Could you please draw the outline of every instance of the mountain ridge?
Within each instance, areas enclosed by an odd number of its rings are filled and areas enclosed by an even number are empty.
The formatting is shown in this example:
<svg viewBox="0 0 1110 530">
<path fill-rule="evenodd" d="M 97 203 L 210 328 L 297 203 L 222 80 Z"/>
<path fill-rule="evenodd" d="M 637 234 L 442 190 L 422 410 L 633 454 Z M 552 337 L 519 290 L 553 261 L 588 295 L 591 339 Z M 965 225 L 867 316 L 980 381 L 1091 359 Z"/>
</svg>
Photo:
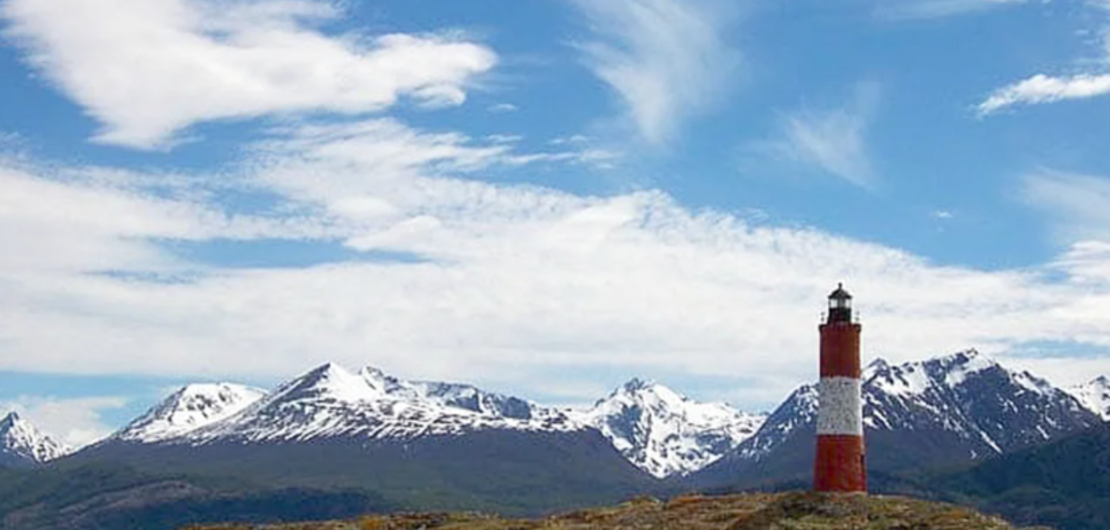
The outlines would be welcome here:
<svg viewBox="0 0 1110 530">
<path fill-rule="evenodd" d="M 542 406 L 527 400 L 483 390 L 468 384 L 402 380 L 370 366 L 353 373 L 334 363 L 326 363 L 270 392 L 231 383 L 188 385 L 108 439 L 147 443 L 202 444 L 233 440 L 238 443 L 293 442 L 356 435 L 366 439 L 409 439 L 431 434 L 457 434 L 467 430 L 495 428 L 560 431 L 593 428 L 599 430 L 628 461 L 659 479 L 693 475 L 722 459 L 759 461 L 799 427 L 808 429 L 817 411 L 816 387 L 805 384 L 790 395 L 773 414 L 750 414 L 721 403 L 700 403 L 654 381 L 634 377 L 585 410 L 562 410 Z M 1099 404 L 1076 396 L 1076 389 L 1066 392 L 1031 374 L 1007 369 L 994 360 L 972 349 L 930 359 L 893 365 L 878 357 L 864 369 L 864 423 L 869 431 L 930 430 L 937 454 L 956 448 L 972 460 L 1052 438 L 1057 428 L 1026 419 L 1021 440 L 995 441 L 1008 435 L 999 423 L 978 425 L 982 411 L 963 410 L 959 404 L 975 394 L 954 392 L 967 381 L 988 373 L 1007 389 L 994 391 L 995 397 L 1008 393 L 1048 397 L 1033 405 L 1043 407 L 1056 402 L 1053 418 L 1081 415 L 1077 408 L 1090 409 Z M 1075 430 L 1075 422 L 1068 420 L 1064 431 Z M 300 419 L 288 422 L 291 413 Z"/>
<path fill-rule="evenodd" d="M 304 373 L 258 399 L 239 391 L 238 398 L 214 399 L 213 388 L 185 387 L 135 421 L 131 427 L 152 425 L 141 418 L 164 419 L 182 431 L 167 437 L 113 437 L 50 466 L 58 473 L 56 497 L 68 498 L 65 485 L 89 466 L 136 470 L 167 495 L 183 495 L 171 504 L 187 511 L 198 505 L 212 510 L 207 483 L 231 488 L 229 499 L 264 498 L 267 506 L 322 490 L 359 492 L 385 505 L 424 510 L 484 510 L 518 514 L 546 513 L 554 509 L 612 502 L 638 494 L 714 489 L 715 485 L 750 487 L 768 483 L 763 479 L 808 484 L 817 396 L 813 385 L 802 385 L 739 444 L 727 426 L 743 426 L 744 414 L 718 403 L 698 403 L 658 383 L 637 378 L 619 386 L 592 406 L 593 421 L 617 420 L 608 436 L 581 416 L 464 384 L 402 380 L 370 367 L 353 372 L 330 363 Z M 887 491 L 899 479 L 912 488 L 925 486 L 896 474 L 951 461 L 941 458 L 956 455 L 965 463 L 996 453 L 991 444 L 1004 452 L 1050 440 L 1100 420 L 1074 397 L 1027 373 L 1011 370 L 976 352 L 959 353 L 897 366 L 878 359 L 866 367 L 865 406 L 874 491 Z M 704 468 L 685 474 L 675 468 L 664 482 L 636 462 L 636 454 L 618 450 L 619 440 L 641 452 L 672 457 L 703 433 L 682 430 L 700 426 L 727 450 Z M 119 496 L 141 503 L 148 487 L 141 484 Z M 1004 436 L 992 430 L 992 423 L 1013 423 L 1017 432 Z M 343 504 L 342 495 L 313 497 Z M 86 480 L 93 494 L 99 479 L 95 474 Z M 701 421 L 705 417 L 728 420 L 718 424 Z M 163 510 L 165 497 L 149 509 Z M 707 451 L 693 456 L 712 459 Z M 207 399 L 178 399 L 198 395 Z"/>
<path fill-rule="evenodd" d="M 880 359 L 869 364 L 863 374 L 863 414 L 869 469 L 890 472 L 918 467 L 965 463 L 1043 443 L 1089 428 L 1101 420 L 1070 394 L 1025 371 L 1009 370 L 993 359 L 971 349 L 944 356 L 894 365 Z M 790 478 L 805 479 L 811 471 L 818 396 L 814 385 L 803 385 L 793 392 L 768 419 L 758 432 L 731 453 L 692 476 L 700 484 L 721 485 L 736 481 L 735 477 L 746 477 L 739 483 L 754 484 L 767 480 Z"/>
<path fill-rule="evenodd" d="M 764 417 L 739 411 L 723 403 L 701 403 L 693 400 L 655 382 L 634 378 L 596 402 L 590 410 L 563 410 L 541 406 L 526 399 L 485 391 L 469 384 L 403 380 L 370 366 L 353 373 L 334 363 L 325 363 L 281 385 L 271 392 L 232 383 L 192 384 L 178 390 L 101 443 L 200 445 L 225 442 L 244 443 L 300 442 L 354 436 L 367 440 L 412 439 L 430 435 L 456 435 L 465 431 L 495 428 L 554 432 L 597 429 L 633 464 L 657 477 L 687 474 L 714 460 L 755 432 Z"/>
<path fill-rule="evenodd" d="M 168 442 L 200 444 L 231 440 L 239 442 L 298 441 L 353 436 L 369 439 L 409 439 L 429 435 L 456 435 L 468 430 L 496 429 L 558 432 L 582 429 L 561 412 L 518 399 L 483 391 L 469 385 L 404 381 L 372 368 L 365 368 L 354 374 L 334 363 L 328 363 L 286 383 L 234 416 L 203 426 Z"/>
</svg>

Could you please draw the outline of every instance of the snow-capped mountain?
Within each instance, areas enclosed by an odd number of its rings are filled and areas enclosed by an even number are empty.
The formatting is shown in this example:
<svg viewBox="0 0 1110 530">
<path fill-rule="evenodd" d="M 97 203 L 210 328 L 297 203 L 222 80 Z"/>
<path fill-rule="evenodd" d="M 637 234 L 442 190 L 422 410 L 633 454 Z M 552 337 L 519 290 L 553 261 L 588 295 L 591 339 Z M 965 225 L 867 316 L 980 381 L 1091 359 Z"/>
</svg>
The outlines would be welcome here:
<svg viewBox="0 0 1110 530">
<path fill-rule="evenodd" d="M 70 453 L 69 448 L 55 441 L 47 435 L 38 430 L 35 426 L 23 419 L 17 413 L 13 412 L 0 421 L 0 465 L 20 466 L 37 465 L 45 463 Z"/>
<path fill-rule="evenodd" d="M 864 424 L 876 431 L 892 431 L 896 430 L 926 432 L 941 431 L 955 434 L 969 451 L 972 458 L 1008 452 L 1034 445 L 1090 427 L 1096 423 L 1090 412 L 1071 395 L 1026 371 L 1014 371 L 973 350 L 923 362 L 891 366 L 884 363 L 872 363 L 865 373 Z"/>
<path fill-rule="evenodd" d="M 574 418 L 599 429 L 630 462 L 659 478 L 691 473 L 713 462 L 751 436 L 765 420 L 765 416 L 745 413 L 722 403 L 700 403 L 683 396 L 660 384 L 633 379 L 598 402 L 588 411 L 571 413 Z"/>
<path fill-rule="evenodd" d="M 623 498 L 654 480 L 625 459 L 598 430 L 575 421 L 559 410 L 541 407 L 529 401 L 484 391 L 470 385 L 402 380 L 369 367 L 354 373 L 334 364 L 323 365 L 292 380 L 244 407 L 253 392 L 224 392 L 226 399 L 214 400 L 221 392 L 184 392 L 178 398 L 198 394 L 206 399 L 170 399 L 123 432 L 70 457 L 73 462 L 115 462 L 144 472 L 233 478 L 237 482 L 315 488 L 352 488 L 387 493 L 391 502 L 402 504 L 447 499 L 460 503 L 473 498 L 509 499 L 521 506 L 548 509 L 550 499 L 576 504 Z M 201 403 L 181 414 L 180 401 Z M 211 412 L 219 407 L 219 419 Z"/>
<path fill-rule="evenodd" d="M 1073 387 L 1068 391 L 1087 408 L 1099 416 L 1105 421 L 1110 421 L 1110 380 L 1105 376 L 1101 376 L 1087 383 Z"/>
<path fill-rule="evenodd" d="M 1012 371 L 972 349 L 932 360 L 894 365 L 876 359 L 863 373 L 863 415 L 869 467 L 887 470 L 973 460 L 1018 450 L 1075 433 L 1099 423 L 1099 418 L 1068 393 L 1027 372 Z M 818 397 L 815 388 L 809 384 L 794 392 L 768 419 L 760 430 L 717 464 L 706 470 L 706 476 L 719 479 L 756 466 L 768 476 L 806 473 L 812 459 Z"/>
<path fill-rule="evenodd" d="M 177 437 L 228 418 L 248 407 L 266 395 L 264 390 L 231 383 L 218 383 L 214 384 L 190 384 L 175 392 L 111 437 L 123 441 L 142 442 L 157 442 Z"/>
<path fill-rule="evenodd" d="M 409 382 L 387 375 L 376 369 L 367 367 L 355 374 L 335 364 L 326 364 L 291 381 L 239 411 L 203 426 L 160 438 L 159 442 L 201 444 L 232 441 L 239 442 L 301 441 L 341 438 L 406 440 L 428 435 L 448 435 L 483 429 L 499 429 L 558 432 L 585 428 L 557 410 L 543 408 L 524 400 L 483 391 L 468 385 L 429 382 Z"/>
</svg>

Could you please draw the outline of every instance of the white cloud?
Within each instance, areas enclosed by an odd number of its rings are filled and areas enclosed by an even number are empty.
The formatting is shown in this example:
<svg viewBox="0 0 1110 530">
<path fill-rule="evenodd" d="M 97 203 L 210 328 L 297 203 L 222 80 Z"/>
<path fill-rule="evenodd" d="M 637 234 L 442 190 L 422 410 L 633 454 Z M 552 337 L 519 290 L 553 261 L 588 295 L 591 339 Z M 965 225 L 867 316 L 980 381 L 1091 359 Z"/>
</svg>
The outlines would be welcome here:
<svg viewBox="0 0 1110 530">
<path fill-rule="evenodd" d="M 485 139 L 494 144 L 516 144 L 523 140 L 523 137 L 519 135 L 513 135 L 494 134 L 485 136 Z"/>
<path fill-rule="evenodd" d="M 30 396 L 22 396 L 10 401 L 0 403 L 0 411 L 15 411 L 43 432 L 55 440 L 73 448 L 79 448 L 101 439 L 114 431 L 114 427 L 106 423 L 101 415 L 102 411 L 123 408 L 128 402 L 127 398 L 112 396 L 73 398 L 69 399 L 52 397 Z"/>
<path fill-rule="evenodd" d="M 1026 3 L 1029 0 L 900 0 L 896 2 L 881 2 L 878 8 L 878 14 L 883 17 L 897 20 L 906 19 L 931 19 L 977 12 L 997 7 Z"/>
<path fill-rule="evenodd" d="M 975 108 L 979 117 L 985 117 L 1007 108 L 1019 105 L 1034 105 L 1054 103 L 1062 101 L 1085 99 L 1110 94 L 1110 74 L 1106 71 L 1110 63 L 1110 22 L 1104 21 L 1101 31 L 1102 37 L 1098 53 L 1101 57 L 1093 63 L 1098 65 L 1096 70 L 1065 76 L 1038 74 L 995 90 Z M 1085 3 L 1096 11 L 1105 19 L 1110 13 L 1110 3 L 1105 0 L 1091 0 Z"/>
<path fill-rule="evenodd" d="M 1042 267 L 995 271 L 938 266 L 906 252 L 803 227 L 777 226 L 711 210 L 691 211 L 660 190 L 586 197 L 533 186 L 491 183 L 474 178 L 501 167 L 543 164 L 608 164 L 621 157 L 577 136 L 553 143 L 565 151 L 525 153 L 505 137 L 476 140 L 460 133 L 419 131 L 391 118 L 329 124 L 297 123 L 254 145 L 246 162 L 212 176 L 145 175 L 102 168 L 66 168 L 0 159 L 0 370 L 283 378 L 328 359 L 354 366 L 371 363 L 410 377 L 460 379 L 539 389 L 575 402 L 597 398 L 596 369 L 628 375 L 650 372 L 756 381 L 731 395 L 777 397 L 814 375 L 817 316 L 828 288 L 843 279 L 857 296 L 865 325 L 865 356 L 907 360 L 973 346 L 995 353 L 1038 341 L 1068 340 L 1095 349 L 1109 347 L 1110 257 L 1097 242 L 1076 244 L 1060 259 Z M 431 107 L 461 103 L 474 76 L 491 69 L 497 57 L 480 45 L 434 36 L 328 36 L 318 28 L 337 14 L 333 4 L 313 1 L 219 3 L 196 0 L 8 0 L 1 9 L 35 64 L 106 126 L 101 140 L 137 146 L 156 146 L 196 122 L 279 113 L 320 111 L 358 114 L 386 108 L 405 95 Z M 653 0 L 580 2 L 596 37 L 580 46 L 590 67 L 619 94 L 644 139 L 659 143 L 672 137 L 686 118 L 712 107 L 738 62 L 724 43 L 724 3 Z M 838 108 L 799 111 L 782 118 L 782 152 L 865 187 L 876 179 L 865 143 L 878 91 L 862 84 L 852 101 Z M 257 240 L 263 238 L 332 242 L 360 251 L 393 251 L 419 259 L 333 263 L 304 268 L 231 270 L 197 265 L 165 251 L 161 241 Z M 271 212 L 241 215 L 211 199 L 223 186 L 276 194 L 282 203 Z M 87 440 L 104 431 L 89 415 L 116 402 L 74 403 L 51 416 L 75 418 L 69 440 Z M 1061 205 L 1094 212 L 1063 184 L 1033 180 Z M 189 281 L 161 283 L 106 273 L 189 272 Z"/>
<path fill-rule="evenodd" d="M 710 109 L 724 93 L 730 80 L 740 63 L 739 52 L 727 46 L 725 34 L 733 17 L 729 14 L 726 3 L 708 0 L 572 0 L 584 15 L 593 34 L 593 40 L 577 44 L 587 66 L 619 96 L 626 107 L 628 116 L 643 138 L 657 145 L 671 139 L 687 118 Z"/>
<path fill-rule="evenodd" d="M 583 143 L 588 142 L 592 139 L 587 136 L 579 134 L 556 137 L 549 141 L 549 144 L 554 145 L 580 144 Z"/>
<path fill-rule="evenodd" d="M 357 34 L 330 36 L 318 28 L 340 14 L 335 4 L 321 0 L 252 1 L 177 0 L 6 0 L 0 7 L 0 15 L 10 23 L 7 33 L 26 50 L 29 62 L 105 126 L 95 139 L 103 142 L 145 148 L 167 145 L 175 134 L 195 123 L 286 113 L 325 112 L 356 114 L 378 111 L 395 104 L 399 97 L 409 96 L 424 106 L 435 107 L 461 104 L 475 75 L 491 70 L 497 59 L 492 51 L 482 45 L 441 36 L 392 34 L 373 37 Z"/>
<path fill-rule="evenodd" d="M 43 274 L 97 272 L 124 270 L 149 272 L 170 271 L 180 266 L 153 241 L 167 239 L 197 241 L 219 238 L 246 240 L 269 238 L 298 239 L 335 237 L 350 230 L 339 226 L 333 218 L 283 215 L 259 216 L 230 214 L 190 196 L 187 190 L 174 195 L 159 195 L 146 189 L 143 177 L 95 170 L 47 169 L 0 159 L 0 247 L 13 250 L 0 253 L 0 274 L 32 271 Z"/>
<path fill-rule="evenodd" d="M 510 113 L 518 111 L 519 109 L 516 105 L 508 103 L 501 103 L 499 104 L 491 105 L 488 109 L 489 112 L 498 114 L 503 113 Z"/>
<path fill-rule="evenodd" d="M 842 106 L 826 109 L 803 108 L 783 115 L 780 120 L 780 137 L 768 143 L 757 145 L 757 150 L 787 159 L 810 164 L 829 174 L 837 176 L 864 188 L 874 185 L 876 177 L 867 144 L 867 130 L 874 117 L 879 98 L 879 86 L 865 82 L 856 87 L 852 100 Z"/>
<path fill-rule="evenodd" d="M 985 116 L 1011 106 L 1022 104 L 1029 105 L 1051 103 L 1074 99 L 1081 99 L 1110 94 L 1110 75 L 1083 74 L 1069 77 L 1053 77 L 1039 74 L 1024 80 L 998 89 L 977 107 L 980 116 Z"/>
<path fill-rule="evenodd" d="M 246 238 L 237 223 L 210 222 L 212 206 L 153 200 L 132 190 L 106 187 L 89 196 L 86 183 L 51 179 L 30 167 L 0 181 L 0 198 L 29 186 L 59 187 L 27 198 L 38 208 L 0 209 L 9 217 L 0 226 L 20 226 L 0 246 L 37 256 L 0 267 L 0 343 L 0 367 L 11 370 L 242 377 L 287 377 L 326 359 L 349 365 L 374 364 L 408 377 L 460 379 L 521 388 L 552 388 L 551 373 L 593 384 L 597 370 L 625 375 L 663 372 L 690 378 L 731 374 L 752 384 L 732 395 L 781 396 L 795 383 L 813 379 L 817 317 L 829 288 L 842 279 L 857 297 L 865 327 L 865 355 L 904 361 L 973 346 L 995 353 L 1036 341 L 1070 340 L 1095 348 L 1109 347 L 1110 284 L 1087 281 L 1096 258 L 1020 270 L 987 271 L 934 265 L 908 253 L 811 229 L 757 224 L 722 212 L 688 210 L 660 191 L 648 191 L 604 197 L 583 197 L 532 186 L 498 185 L 464 178 L 520 156 L 508 147 L 477 144 L 461 135 L 425 133 L 386 119 L 354 124 L 303 127 L 256 147 L 249 175 L 228 175 L 280 193 L 291 206 L 326 218 L 266 227 L 301 237 L 338 238 L 352 248 L 398 251 L 421 257 L 416 261 L 335 263 L 296 269 L 209 270 L 188 282 L 160 283 L 87 273 L 106 268 L 126 271 L 148 266 L 133 254 L 157 250 L 151 238 Z M 28 243 L 38 238 L 62 247 L 70 230 L 82 235 L 87 223 L 100 232 L 72 252 L 41 252 Z M 86 196 L 101 220 L 93 224 L 79 206 Z M 303 226 L 342 227 L 314 235 Z M 44 216 L 39 212 L 70 209 L 75 215 Z M 190 267 L 169 256 L 167 267 Z M 568 402 L 597 397 L 566 395 Z"/>
</svg>

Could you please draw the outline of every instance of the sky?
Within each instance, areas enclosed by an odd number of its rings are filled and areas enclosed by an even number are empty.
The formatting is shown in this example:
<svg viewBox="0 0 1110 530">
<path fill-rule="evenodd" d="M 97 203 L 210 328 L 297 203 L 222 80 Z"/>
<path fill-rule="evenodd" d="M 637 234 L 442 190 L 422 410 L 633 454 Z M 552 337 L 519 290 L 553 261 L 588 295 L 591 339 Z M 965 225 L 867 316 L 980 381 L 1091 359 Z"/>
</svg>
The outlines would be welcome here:
<svg viewBox="0 0 1110 530">
<path fill-rule="evenodd" d="M 353 369 L 369 364 L 404 378 L 460 381 L 550 404 L 586 405 L 633 376 L 652 378 L 700 400 L 722 400 L 749 411 L 770 410 L 795 387 L 816 378 L 817 328 L 827 294 L 841 281 L 852 292 L 863 327 L 863 360 L 914 361 L 972 348 L 1067 387 L 1110 372 L 1110 1 L 1104 0 L 537 0 L 528 2 L 419 0 L 0 0 L 0 411 L 15 410 L 69 444 L 83 445 L 118 428 L 184 382 L 229 381 L 271 387 L 330 360 Z"/>
</svg>

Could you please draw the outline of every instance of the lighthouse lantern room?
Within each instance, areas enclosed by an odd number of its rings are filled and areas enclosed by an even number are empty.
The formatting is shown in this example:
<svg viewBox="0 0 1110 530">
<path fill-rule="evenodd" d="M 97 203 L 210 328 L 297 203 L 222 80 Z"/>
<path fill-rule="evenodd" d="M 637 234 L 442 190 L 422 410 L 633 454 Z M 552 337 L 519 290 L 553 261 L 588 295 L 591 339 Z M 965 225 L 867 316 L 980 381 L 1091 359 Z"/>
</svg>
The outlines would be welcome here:
<svg viewBox="0 0 1110 530">
<path fill-rule="evenodd" d="M 852 297 L 844 288 L 841 282 L 836 290 L 829 295 L 829 322 L 850 322 L 852 310 Z"/>
</svg>

